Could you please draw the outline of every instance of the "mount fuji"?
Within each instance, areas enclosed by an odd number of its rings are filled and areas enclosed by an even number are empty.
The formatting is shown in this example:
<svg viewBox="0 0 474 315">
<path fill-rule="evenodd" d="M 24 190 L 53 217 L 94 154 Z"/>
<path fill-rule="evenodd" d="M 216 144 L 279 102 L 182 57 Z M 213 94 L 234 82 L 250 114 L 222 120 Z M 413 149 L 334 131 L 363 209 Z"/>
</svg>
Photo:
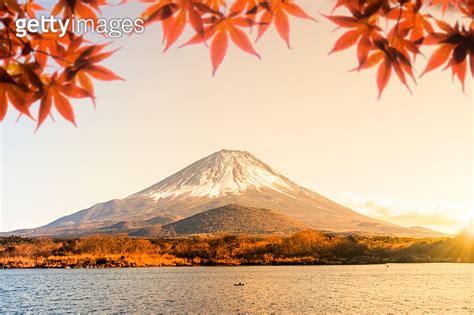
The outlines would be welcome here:
<svg viewBox="0 0 474 315">
<path fill-rule="evenodd" d="M 356 232 L 419 236 L 435 235 L 437 232 L 422 228 L 407 228 L 367 217 L 322 196 L 293 182 L 247 151 L 221 150 L 199 160 L 157 183 L 124 199 L 117 199 L 97 204 L 89 208 L 58 219 L 45 226 L 36 229 L 15 231 L 18 235 L 53 235 L 84 234 L 102 232 L 124 232 L 152 226 L 163 226 L 209 210 L 232 204 L 253 209 L 269 209 L 298 222 L 303 226 L 315 229 L 337 232 Z M 244 212 L 248 215 L 250 210 Z"/>
</svg>

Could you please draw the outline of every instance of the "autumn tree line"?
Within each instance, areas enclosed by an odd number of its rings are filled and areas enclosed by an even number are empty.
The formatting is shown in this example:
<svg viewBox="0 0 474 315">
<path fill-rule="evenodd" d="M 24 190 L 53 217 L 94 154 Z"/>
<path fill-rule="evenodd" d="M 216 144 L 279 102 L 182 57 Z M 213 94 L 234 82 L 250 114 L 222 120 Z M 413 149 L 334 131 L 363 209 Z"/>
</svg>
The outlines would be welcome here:
<svg viewBox="0 0 474 315">
<path fill-rule="evenodd" d="M 262 236 L 240 235 L 197 236 L 175 238 L 136 238 L 125 236 L 95 235 L 72 239 L 5 237 L 0 239 L 0 268 L 96 268 L 129 267 L 182 266 L 209 265 L 239 265 L 360 264 L 431 262 L 474 262 L 473 239 L 463 235 L 452 238 L 418 238 L 331 234 L 308 230 L 288 236 Z"/>
</svg>

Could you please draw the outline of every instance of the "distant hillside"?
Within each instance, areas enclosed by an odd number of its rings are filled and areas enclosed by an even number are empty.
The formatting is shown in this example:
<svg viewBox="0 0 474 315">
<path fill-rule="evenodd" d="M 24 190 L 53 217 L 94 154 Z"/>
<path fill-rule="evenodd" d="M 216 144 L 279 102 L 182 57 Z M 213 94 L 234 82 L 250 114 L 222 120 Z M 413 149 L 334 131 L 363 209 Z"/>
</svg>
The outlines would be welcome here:
<svg viewBox="0 0 474 315">
<path fill-rule="evenodd" d="M 289 216 L 267 209 L 241 206 L 236 204 L 232 204 L 203 212 L 189 217 L 173 223 L 168 224 L 162 227 L 161 234 L 172 235 L 199 234 L 226 233 L 239 233 L 258 234 L 281 233 L 290 233 L 307 228 L 305 224 Z"/>
<path fill-rule="evenodd" d="M 150 226 L 132 231 L 128 233 L 129 236 L 138 237 L 157 237 L 161 235 L 162 233 L 162 226 L 158 224 L 156 225 Z"/>
</svg>

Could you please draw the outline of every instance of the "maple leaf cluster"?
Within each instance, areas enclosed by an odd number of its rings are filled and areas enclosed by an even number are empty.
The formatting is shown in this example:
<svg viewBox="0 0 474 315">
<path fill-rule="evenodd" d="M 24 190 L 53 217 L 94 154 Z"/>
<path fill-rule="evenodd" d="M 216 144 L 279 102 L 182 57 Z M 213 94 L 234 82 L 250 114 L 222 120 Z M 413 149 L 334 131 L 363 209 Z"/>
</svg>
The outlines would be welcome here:
<svg viewBox="0 0 474 315">
<path fill-rule="evenodd" d="M 474 0 L 371 0 L 367 1 L 349 0 L 338 0 L 333 10 L 345 11 L 347 15 L 331 15 L 326 17 L 340 28 L 345 29 L 345 33 L 338 39 L 331 52 L 340 51 L 356 45 L 358 65 L 355 70 L 360 70 L 378 66 L 377 75 L 377 84 L 380 97 L 393 73 L 411 91 L 408 82 L 409 77 L 416 85 L 416 79 L 413 65 L 418 55 L 424 56 L 420 50 L 422 46 L 432 45 L 436 46 L 421 76 L 428 72 L 445 65 L 445 69 L 450 68 L 453 76 L 458 78 L 464 91 L 466 72 L 469 63 L 472 77 L 474 74 Z M 443 17 L 448 9 L 457 18 L 450 23 L 434 16 L 436 12 Z"/>
<path fill-rule="evenodd" d="M 94 45 L 89 43 L 83 37 L 68 31 L 66 36 L 61 37 L 57 34 L 50 32 L 42 34 L 36 33 L 21 38 L 16 35 L 16 20 L 22 18 L 35 18 L 39 10 L 44 12 L 44 8 L 32 0 L 27 1 L 21 4 L 16 0 L 1 0 L 0 6 L 0 122 L 6 115 L 9 105 L 18 111 L 20 116 L 26 116 L 37 121 L 38 129 L 51 114 L 53 108 L 65 119 L 76 125 L 71 99 L 90 98 L 95 104 L 95 98 L 92 78 L 104 81 L 121 79 L 113 72 L 98 64 L 102 61 L 112 55 L 115 51 L 107 51 L 107 44 Z M 53 9 L 53 14 L 61 14 L 65 18 L 70 18 L 74 15 L 80 18 L 97 18 L 96 12 L 100 12 L 100 6 L 107 5 L 106 0 L 59 0 Z M 33 104 L 39 104 L 37 113 L 32 113 Z"/>
<path fill-rule="evenodd" d="M 464 92 L 466 72 L 469 62 L 472 76 L 474 76 L 474 0 L 337 0 L 331 15 L 323 15 L 346 32 L 336 42 L 330 53 L 340 51 L 355 46 L 358 64 L 354 70 L 358 71 L 378 66 L 377 83 L 380 98 L 393 73 L 410 91 L 409 82 L 410 78 L 416 85 L 416 77 L 413 65 L 418 55 L 424 56 L 420 50 L 423 45 L 437 45 L 422 75 L 445 64 L 460 81 Z M 196 34 L 180 47 L 195 44 L 209 45 L 211 60 L 214 75 L 224 58 L 230 41 L 244 52 L 260 57 L 249 39 L 250 31 L 253 27 L 257 28 L 256 42 L 273 25 L 288 47 L 290 47 L 290 26 L 289 17 L 315 20 L 292 0 L 236 0 L 229 4 L 220 0 L 140 0 L 152 4 L 142 15 L 148 25 L 160 21 L 163 31 L 164 51 L 168 50 L 182 35 L 187 22 Z M 434 12 L 442 16 L 449 10 L 459 19 L 450 23 L 435 17 Z M 346 15 L 334 15 L 335 10 L 344 12 Z"/>
<path fill-rule="evenodd" d="M 345 32 L 335 43 L 331 53 L 355 47 L 357 62 L 355 71 L 378 67 L 376 78 L 380 98 L 393 73 L 410 90 L 409 79 L 416 84 L 417 75 L 413 65 L 418 55 L 424 56 L 420 49 L 424 46 L 433 46 L 431 55 L 421 76 L 430 71 L 445 66 L 462 83 L 463 91 L 468 67 L 474 77 L 474 0 L 337 0 L 331 15 L 323 15 Z M 21 114 L 36 120 L 38 128 L 51 113 L 52 107 L 67 120 L 76 124 L 70 98 L 89 98 L 95 101 L 93 80 L 116 80 L 121 78 L 98 63 L 115 53 L 107 49 L 107 44 L 95 45 L 85 40 L 83 36 L 69 32 L 63 38 L 54 33 L 30 34 L 23 39 L 16 36 L 14 21 L 19 18 L 34 17 L 42 8 L 33 0 L 20 4 L 18 0 L 1 0 L 0 5 L 0 112 L 0 122 L 4 118 L 10 105 Z M 261 58 L 253 45 L 273 26 L 286 45 L 290 48 L 290 19 L 297 18 L 315 20 L 293 0 L 234 0 L 230 2 L 223 0 L 136 0 L 147 5 L 141 16 L 147 25 L 160 24 L 162 29 L 164 51 L 175 45 L 184 46 L 201 44 L 209 48 L 213 76 L 221 65 L 231 43 L 244 52 Z M 76 17 L 96 20 L 102 6 L 109 5 L 108 0 L 58 0 L 51 11 L 51 15 L 60 15 L 64 18 Z M 187 26 L 194 31 L 191 37 L 181 40 Z M 32 104 L 39 104 L 38 114 L 31 114 Z M 444 18 L 446 11 L 451 11 L 456 18 Z M 120 5 L 130 1 L 122 0 Z"/>
<path fill-rule="evenodd" d="M 249 38 L 249 34 L 252 28 L 257 28 L 256 40 L 260 39 L 273 23 L 282 40 L 290 47 L 290 32 L 289 16 L 305 19 L 315 20 L 298 5 L 291 0 L 239 0 L 233 1 L 230 5 L 226 2 L 221 0 L 141 0 L 141 2 L 154 3 L 143 12 L 142 17 L 147 25 L 158 22 L 162 25 L 163 33 L 164 51 L 168 50 L 183 34 L 185 27 L 188 23 L 196 34 L 179 47 L 196 44 L 210 45 L 211 62 L 214 75 L 224 59 L 230 42 L 243 51 L 260 59 L 260 57 Z"/>
</svg>

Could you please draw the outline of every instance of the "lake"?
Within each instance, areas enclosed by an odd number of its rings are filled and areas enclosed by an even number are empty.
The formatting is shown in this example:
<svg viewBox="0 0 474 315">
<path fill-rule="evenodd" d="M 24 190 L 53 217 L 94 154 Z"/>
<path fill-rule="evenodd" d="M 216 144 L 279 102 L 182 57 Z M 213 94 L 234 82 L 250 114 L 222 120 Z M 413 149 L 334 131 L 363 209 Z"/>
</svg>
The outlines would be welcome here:
<svg viewBox="0 0 474 315">
<path fill-rule="evenodd" d="M 474 264 L 392 264 L 386 265 L 342 266 L 280 266 L 232 267 L 184 267 L 125 269 L 60 269 L 0 270 L 0 312 L 158 312 L 253 313 L 257 312 L 294 313 L 420 313 L 474 313 Z M 233 286 L 240 281 L 245 286 Z"/>
</svg>

